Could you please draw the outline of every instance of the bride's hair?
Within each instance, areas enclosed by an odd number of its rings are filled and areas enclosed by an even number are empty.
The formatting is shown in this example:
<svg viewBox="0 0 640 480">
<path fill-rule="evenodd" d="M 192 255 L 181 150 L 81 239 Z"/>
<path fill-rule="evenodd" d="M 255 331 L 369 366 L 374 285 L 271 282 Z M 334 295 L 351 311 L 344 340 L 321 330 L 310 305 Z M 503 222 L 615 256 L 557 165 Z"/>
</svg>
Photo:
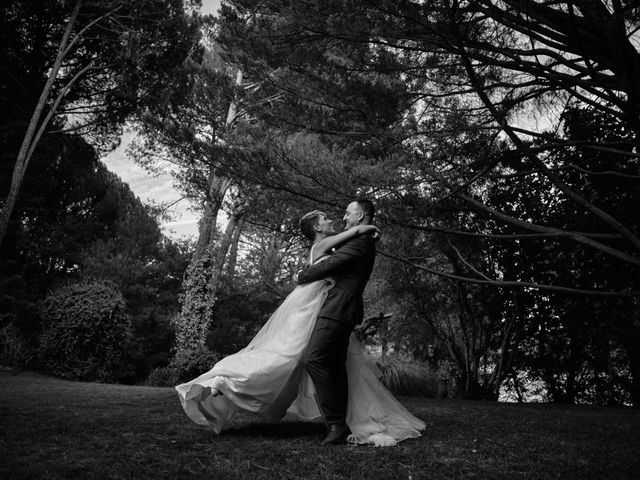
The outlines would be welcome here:
<svg viewBox="0 0 640 480">
<path fill-rule="evenodd" d="M 309 239 L 313 241 L 315 238 L 316 233 L 313 227 L 317 225 L 319 216 L 322 212 L 318 210 L 315 210 L 306 214 L 301 218 L 299 223 L 302 233 Z"/>
</svg>

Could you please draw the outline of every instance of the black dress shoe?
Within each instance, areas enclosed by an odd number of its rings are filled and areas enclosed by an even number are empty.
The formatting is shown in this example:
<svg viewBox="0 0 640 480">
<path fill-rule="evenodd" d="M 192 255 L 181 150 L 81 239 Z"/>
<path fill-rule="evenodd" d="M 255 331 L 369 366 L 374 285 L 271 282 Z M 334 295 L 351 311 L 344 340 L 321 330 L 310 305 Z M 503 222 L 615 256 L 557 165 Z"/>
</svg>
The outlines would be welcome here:
<svg viewBox="0 0 640 480">
<path fill-rule="evenodd" d="M 321 444 L 325 445 L 330 444 L 340 444 L 344 443 L 348 436 L 350 432 L 347 426 L 343 424 L 332 424 L 329 428 L 329 432 Z"/>
</svg>

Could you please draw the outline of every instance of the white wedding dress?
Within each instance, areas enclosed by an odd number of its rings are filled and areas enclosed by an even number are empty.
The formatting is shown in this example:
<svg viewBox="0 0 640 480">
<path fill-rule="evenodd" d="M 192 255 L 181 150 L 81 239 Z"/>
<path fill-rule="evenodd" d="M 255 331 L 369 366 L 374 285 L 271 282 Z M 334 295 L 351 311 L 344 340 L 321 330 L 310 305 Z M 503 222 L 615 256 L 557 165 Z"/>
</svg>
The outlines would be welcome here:
<svg viewBox="0 0 640 480">
<path fill-rule="evenodd" d="M 313 383 L 303 367 L 302 359 L 319 311 L 332 284 L 327 279 L 297 286 L 287 297 L 249 344 L 243 349 L 221 360 L 209 371 L 189 382 L 176 386 L 183 409 L 195 423 L 212 427 L 217 434 L 228 426 L 238 409 L 256 413 L 271 421 L 278 421 L 288 412 L 306 420 L 313 420 L 322 416 L 316 401 Z M 348 402 L 346 422 L 352 432 L 347 441 L 359 444 L 373 444 L 377 446 L 391 446 L 402 440 L 419 437 L 426 424 L 408 412 L 379 381 L 379 372 L 361 344 L 352 333 L 346 364 L 348 378 Z M 211 388 L 218 389 L 223 395 L 212 396 Z"/>
</svg>

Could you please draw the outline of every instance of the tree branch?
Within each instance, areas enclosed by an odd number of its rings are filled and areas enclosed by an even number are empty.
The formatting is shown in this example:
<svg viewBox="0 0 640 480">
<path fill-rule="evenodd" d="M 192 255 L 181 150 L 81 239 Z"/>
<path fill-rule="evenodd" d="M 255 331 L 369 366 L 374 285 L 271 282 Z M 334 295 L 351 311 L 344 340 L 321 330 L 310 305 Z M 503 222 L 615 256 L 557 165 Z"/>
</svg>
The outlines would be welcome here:
<svg viewBox="0 0 640 480">
<path fill-rule="evenodd" d="M 416 264 L 398 256 L 379 250 L 377 254 L 392 259 L 409 266 L 415 269 L 448 279 L 470 283 L 490 285 L 500 288 L 528 288 L 546 291 L 567 293 L 579 295 L 592 296 L 617 297 L 636 297 L 640 296 L 640 292 L 631 291 L 627 292 L 611 292 L 591 290 L 577 289 L 568 287 L 517 281 L 481 280 L 439 271 L 425 266 Z"/>
</svg>

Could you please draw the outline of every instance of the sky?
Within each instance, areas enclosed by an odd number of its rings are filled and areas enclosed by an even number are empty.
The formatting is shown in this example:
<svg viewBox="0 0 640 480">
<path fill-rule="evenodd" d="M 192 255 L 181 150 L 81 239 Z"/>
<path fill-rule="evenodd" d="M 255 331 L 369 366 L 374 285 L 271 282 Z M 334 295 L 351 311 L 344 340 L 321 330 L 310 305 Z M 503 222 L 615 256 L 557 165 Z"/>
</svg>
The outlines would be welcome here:
<svg viewBox="0 0 640 480">
<path fill-rule="evenodd" d="M 164 234 L 174 239 L 189 237 L 197 237 L 197 223 L 199 219 L 198 214 L 192 211 L 193 206 L 186 200 L 179 200 L 183 196 L 174 186 L 173 179 L 170 174 L 155 175 L 148 172 L 127 156 L 126 149 L 134 137 L 131 132 L 125 132 L 122 137 L 120 146 L 101 159 L 108 169 L 118 175 L 144 203 L 155 203 L 170 204 L 179 201 L 167 210 L 171 216 L 171 220 L 161 226 Z M 220 0 L 202 0 L 202 6 L 201 13 L 206 14 L 216 14 L 220 6 Z"/>
<path fill-rule="evenodd" d="M 220 0 L 202 0 L 202 5 L 201 12 L 204 14 L 211 14 L 215 15 L 220 7 Z"/>
<path fill-rule="evenodd" d="M 159 175 L 151 174 L 127 156 L 126 149 L 135 136 L 130 132 L 125 131 L 121 138 L 120 146 L 101 159 L 108 169 L 118 175 L 144 203 L 155 203 L 170 204 L 177 201 L 167 212 L 171 217 L 170 221 L 162 225 L 163 233 L 174 239 L 185 237 L 197 237 L 197 223 L 199 216 L 191 210 L 193 206 L 186 199 L 180 200 L 182 195 L 174 186 L 173 177 L 168 173 Z"/>
</svg>

